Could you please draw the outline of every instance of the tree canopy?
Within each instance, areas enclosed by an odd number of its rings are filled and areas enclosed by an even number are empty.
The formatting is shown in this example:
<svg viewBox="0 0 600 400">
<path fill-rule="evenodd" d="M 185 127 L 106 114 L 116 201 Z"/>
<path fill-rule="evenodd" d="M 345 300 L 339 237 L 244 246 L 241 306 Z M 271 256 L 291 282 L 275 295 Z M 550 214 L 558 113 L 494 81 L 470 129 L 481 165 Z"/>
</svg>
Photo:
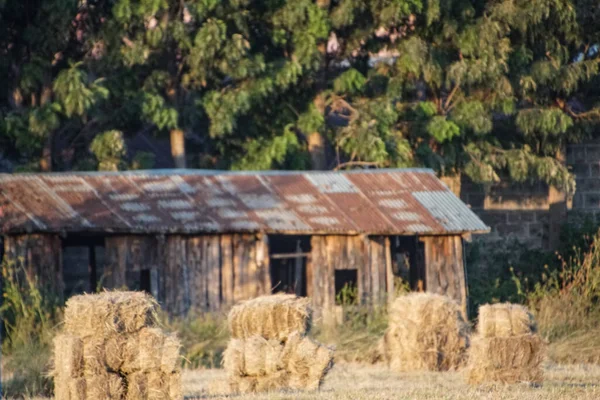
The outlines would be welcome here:
<svg viewBox="0 0 600 400">
<path fill-rule="evenodd" d="M 465 174 L 477 182 L 495 182 L 504 174 L 516 181 L 538 179 L 572 192 L 575 180 L 557 157 L 566 144 L 592 136 L 600 120 L 600 6 L 592 0 L 222 0 L 46 0 L 0 1 L 0 157 L 9 158 L 21 170 L 119 169 L 152 167 L 152 154 L 131 154 L 125 142 L 139 132 L 164 137 L 173 129 L 184 131 L 191 167 L 235 169 L 305 169 L 315 165 L 315 147 L 325 147 L 325 168 L 359 165 L 382 167 L 423 166 L 433 168 L 442 175 Z"/>
</svg>

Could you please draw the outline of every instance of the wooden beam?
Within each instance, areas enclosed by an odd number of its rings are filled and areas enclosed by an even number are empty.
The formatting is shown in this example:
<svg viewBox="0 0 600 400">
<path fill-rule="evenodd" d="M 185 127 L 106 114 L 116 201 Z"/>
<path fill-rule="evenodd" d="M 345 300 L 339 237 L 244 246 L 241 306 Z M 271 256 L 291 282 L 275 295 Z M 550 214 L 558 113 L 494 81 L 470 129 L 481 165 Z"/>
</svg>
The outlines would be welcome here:
<svg viewBox="0 0 600 400">
<path fill-rule="evenodd" d="M 287 253 L 271 254 L 270 257 L 272 259 L 294 259 L 300 257 L 310 257 L 311 253 L 309 252 L 303 252 L 300 251 L 292 253 Z"/>
</svg>

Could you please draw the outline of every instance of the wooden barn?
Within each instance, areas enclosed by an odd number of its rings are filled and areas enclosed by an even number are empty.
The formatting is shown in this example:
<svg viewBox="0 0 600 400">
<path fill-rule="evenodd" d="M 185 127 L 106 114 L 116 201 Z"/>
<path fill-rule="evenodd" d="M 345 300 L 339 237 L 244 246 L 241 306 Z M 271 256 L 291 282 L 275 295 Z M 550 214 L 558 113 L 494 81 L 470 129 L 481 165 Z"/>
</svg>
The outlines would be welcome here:
<svg viewBox="0 0 600 400">
<path fill-rule="evenodd" d="M 486 233 L 489 228 L 428 169 L 380 170 L 341 172 L 236 172 L 185 170 L 162 170 L 110 173 L 0 174 L 0 227 L 3 240 L 3 258 L 6 263 L 19 266 L 62 296 L 104 287 L 146 290 L 154 294 L 168 311 L 174 314 L 184 314 L 192 310 L 215 311 L 229 306 L 240 300 L 273 292 L 285 291 L 310 296 L 319 309 L 333 309 L 344 286 L 354 287 L 359 300 L 365 304 L 393 297 L 395 283 L 401 278 L 414 289 L 447 294 L 461 302 L 466 311 L 467 297 L 463 242 L 471 233 Z"/>
</svg>

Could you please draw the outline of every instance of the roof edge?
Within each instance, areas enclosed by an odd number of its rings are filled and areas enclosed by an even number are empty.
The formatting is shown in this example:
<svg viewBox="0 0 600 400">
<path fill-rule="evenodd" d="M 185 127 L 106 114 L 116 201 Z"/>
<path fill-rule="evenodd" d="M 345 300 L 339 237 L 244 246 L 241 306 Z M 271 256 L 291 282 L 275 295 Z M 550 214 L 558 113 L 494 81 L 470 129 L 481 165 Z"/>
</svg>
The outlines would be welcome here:
<svg viewBox="0 0 600 400">
<path fill-rule="evenodd" d="M 417 172 L 435 174 L 433 170 L 429 168 L 379 168 L 377 169 L 359 169 L 339 171 L 327 170 L 246 170 L 242 171 L 222 170 L 200 169 L 156 169 L 140 170 L 118 171 L 73 171 L 51 172 L 42 173 L 38 172 L 6 173 L 0 173 L 0 177 L 6 176 L 17 177 L 21 176 L 25 177 L 30 176 L 59 176 L 63 175 L 86 176 L 144 175 L 154 175 L 158 176 L 173 175 L 235 175 L 239 176 L 256 175 L 284 175 L 332 173 L 341 174 L 368 174 L 391 173 L 412 173 Z"/>
</svg>

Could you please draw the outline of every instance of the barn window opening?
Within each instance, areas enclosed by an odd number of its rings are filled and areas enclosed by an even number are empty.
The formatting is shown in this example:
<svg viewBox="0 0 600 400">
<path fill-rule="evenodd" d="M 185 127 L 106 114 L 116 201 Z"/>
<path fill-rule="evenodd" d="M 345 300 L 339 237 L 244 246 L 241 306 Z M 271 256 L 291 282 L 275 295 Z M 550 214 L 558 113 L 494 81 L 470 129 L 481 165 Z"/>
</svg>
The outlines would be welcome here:
<svg viewBox="0 0 600 400">
<path fill-rule="evenodd" d="M 357 278 L 358 274 L 356 269 L 349 269 L 345 270 L 335 270 L 335 291 L 336 295 L 335 298 L 336 305 L 352 305 L 358 303 L 358 295 Z"/>
<path fill-rule="evenodd" d="M 64 293 L 65 297 L 86 292 L 95 292 L 102 280 L 103 272 L 105 250 L 104 243 L 104 237 L 96 236 L 76 235 L 78 236 L 69 235 L 62 241 L 63 249 L 62 255 L 63 261 L 63 271 Z"/>
<path fill-rule="evenodd" d="M 272 292 L 277 293 L 284 293 L 295 294 L 299 296 L 306 296 L 306 269 L 307 259 L 310 255 L 310 237 L 302 235 L 269 235 L 270 267 L 270 271 L 272 287 Z"/>
<path fill-rule="evenodd" d="M 419 241 L 416 236 L 396 236 L 391 238 L 392 266 L 394 276 L 401 279 L 403 283 L 407 283 L 412 291 L 424 291 L 426 283 L 425 280 L 425 268 L 423 243 Z"/>
</svg>

